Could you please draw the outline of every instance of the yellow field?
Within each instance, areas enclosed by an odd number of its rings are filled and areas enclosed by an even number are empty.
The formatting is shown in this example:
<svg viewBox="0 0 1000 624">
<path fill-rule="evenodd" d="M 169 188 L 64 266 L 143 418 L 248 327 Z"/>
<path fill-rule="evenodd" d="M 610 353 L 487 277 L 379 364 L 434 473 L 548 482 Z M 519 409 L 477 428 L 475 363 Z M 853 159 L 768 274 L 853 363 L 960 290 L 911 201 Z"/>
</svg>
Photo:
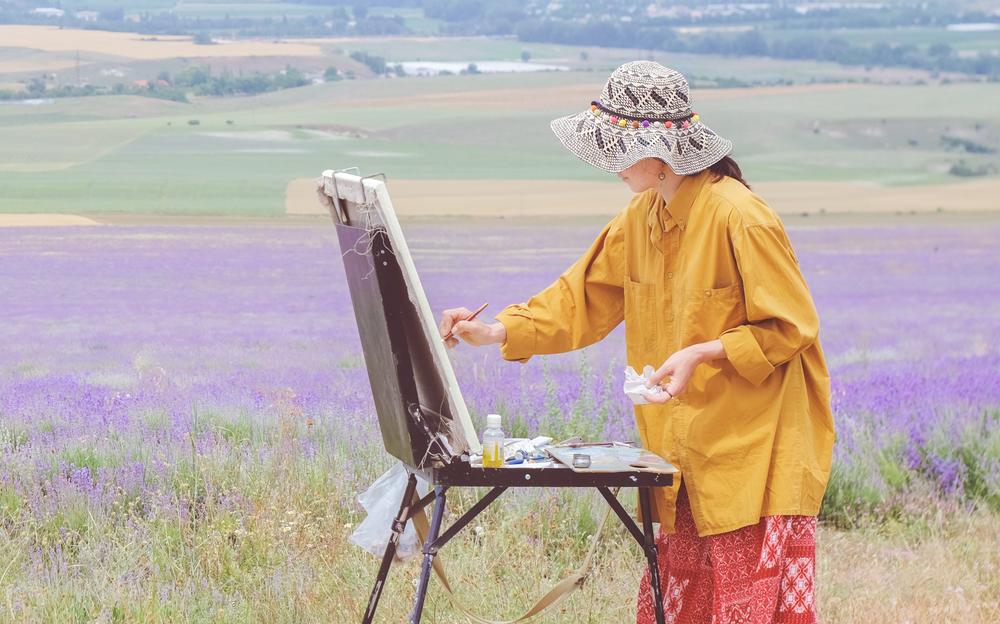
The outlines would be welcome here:
<svg viewBox="0 0 1000 624">
<path fill-rule="evenodd" d="M 187 36 L 164 36 L 150 37 L 134 33 L 61 29 L 57 27 L 26 25 L 0 25 L 0 41 L 4 47 L 17 47 L 56 52 L 68 52 L 85 51 L 141 60 L 177 58 L 217 57 L 280 56 L 322 56 L 320 45 L 297 43 L 263 42 L 245 42 L 217 45 L 196 45 Z M 34 69 L 11 69 L 0 66 L 0 72 L 29 71 Z"/>
<path fill-rule="evenodd" d="M 77 63 L 72 59 L 68 59 L 48 58 L 50 59 L 32 60 L 4 61 L 0 61 L 0 74 L 32 72 L 43 72 L 60 70 L 74 67 Z M 81 65 L 87 65 L 87 62 L 81 62 Z"/>
<path fill-rule="evenodd" d="M 526 180 L 411 180 L 391 179 L 387 184 L 396 212 L 402 216 L 464 216 L 485 217 L 614 215 L 628 203 L 632 196 L 627 186 L 619 182 L 601 182 Z M 760 182 L 753 187 L 779 214 L 856 214 L 934 212 L 940 208 L 950 212 L 993 211 L 1000 209 L 1000 180 L 993 179 L 949 185 L 894 187 L 874 187 L 842 182 Z M 313 179 L 292 180 L 286 190 L 286 213 L 292 215 L 327 214 L 316 198 Z"/>
<path fill-rule="evenodd" d="M 0 214 L 0 227 L 26 227 L 55 226 L 100 225 L 97 221 L 82 216 L 63 214 Z"/>
</svg>

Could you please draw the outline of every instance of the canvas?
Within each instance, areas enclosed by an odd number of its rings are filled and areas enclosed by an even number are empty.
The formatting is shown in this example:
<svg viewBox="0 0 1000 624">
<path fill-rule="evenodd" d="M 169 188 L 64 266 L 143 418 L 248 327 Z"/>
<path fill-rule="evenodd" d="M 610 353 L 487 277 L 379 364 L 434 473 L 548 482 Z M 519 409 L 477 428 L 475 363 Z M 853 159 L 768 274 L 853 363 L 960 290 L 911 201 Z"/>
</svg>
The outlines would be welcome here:
<svg viewBox="0 0 1000 624">
<path fill-rule="evenodd" d="M 344 171 L 325 171 L 316 182 L 320 200 L 328 209 L 336 227 L 381 431 L 386 451 L 410 467 L 422 468 L 445 464 L 465 453 L 480 453 L 481 448 L 443 343 L 391 203 L 384 181 Z"/>
</svg>

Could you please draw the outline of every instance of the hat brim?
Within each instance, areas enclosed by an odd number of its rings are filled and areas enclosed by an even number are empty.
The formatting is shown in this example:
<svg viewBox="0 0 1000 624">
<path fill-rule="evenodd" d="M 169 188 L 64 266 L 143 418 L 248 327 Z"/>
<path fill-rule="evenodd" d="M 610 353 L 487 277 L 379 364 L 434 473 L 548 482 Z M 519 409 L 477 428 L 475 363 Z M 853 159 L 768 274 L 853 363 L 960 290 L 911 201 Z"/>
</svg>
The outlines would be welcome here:
<svg viewBox="0 0 1000 624">
<path fill-rule="evenodd" d="M 677 175 L 692 175 L 708 168 L 729 154 L 733 148 L 731 142 L 717 135 L 699 121 L 690 124 L 688 128 L 683 128 L 681 124 L 675 124 L 670 128 L 655 124 L 645 127 L 632 128 L 631 124 L 626 127 L 610 123 L 606 116 L 595 116 L 590 110 L 551 121 L 551 128 L 565 147 L 583 161 L 593 166 L 612 173 L 618 173 L 646 158 L 655 158 L 664 161 Z"/>
</svg>

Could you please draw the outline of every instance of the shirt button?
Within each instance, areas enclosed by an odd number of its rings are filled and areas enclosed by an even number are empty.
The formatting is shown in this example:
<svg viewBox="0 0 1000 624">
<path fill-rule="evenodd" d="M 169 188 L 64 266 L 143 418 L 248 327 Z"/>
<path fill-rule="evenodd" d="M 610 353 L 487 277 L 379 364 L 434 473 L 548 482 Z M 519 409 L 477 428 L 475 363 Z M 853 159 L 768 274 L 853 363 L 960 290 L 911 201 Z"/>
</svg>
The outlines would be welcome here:
<svg viewBox="0 0 1000 624">
<path fill-rule="evenodd" d="M 673 274 L 672 272 L 668 272 L 667 276 L 670 280 L 671 279 L 673 278 Z"/>
<path fill-rule="evenodd" d="M 678 225 L 682 227 L 684 226 L 684 222 L 685 221 L 681 220 L 679 222 L 678 220 Z"/>
<path fill-rule="evenodd" d="M 705 294 L 707 297 L 711 297 L 712 296 L 712 292 L 711 290 L 707 290 L 706 289 Z"/>
<path fill-rule="evenodd" d="M 675 320 L 675 316 L 676 315 L 672 314 L 670 316 L 670 321 L 674 321 Z"/>
<path fill-rule="evenodd" d="M 680 405 L 680 400 L 676 398 L 674 400 L 674 404 L 676 405 Z"/>
</svg>

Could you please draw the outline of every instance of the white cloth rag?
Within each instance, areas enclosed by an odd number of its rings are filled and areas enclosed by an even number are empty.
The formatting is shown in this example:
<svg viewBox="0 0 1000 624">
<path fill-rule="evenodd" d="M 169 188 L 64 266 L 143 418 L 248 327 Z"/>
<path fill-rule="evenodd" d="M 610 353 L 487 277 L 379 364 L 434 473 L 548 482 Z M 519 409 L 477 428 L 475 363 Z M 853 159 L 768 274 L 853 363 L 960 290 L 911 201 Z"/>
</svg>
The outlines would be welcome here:
<svg viewBox="0 0 1000 624">
<path fill-rule="evenodd" d="M 663 391 L 662 386 L 656 385 L 651 388 L 647 388 L 645 384 L 650 377 L 654 374 L 655 370 L 650 364 L 644 367 L 642 375 L 637 374 L 633 367 L 630 366 L 625 369 L 625 380 L 623 388 L 625 393 L 634 405 L 645 405 L 650 403 L 641 394 L 648 393 L 653 396 L 659 396 Z"/>
</svg>

